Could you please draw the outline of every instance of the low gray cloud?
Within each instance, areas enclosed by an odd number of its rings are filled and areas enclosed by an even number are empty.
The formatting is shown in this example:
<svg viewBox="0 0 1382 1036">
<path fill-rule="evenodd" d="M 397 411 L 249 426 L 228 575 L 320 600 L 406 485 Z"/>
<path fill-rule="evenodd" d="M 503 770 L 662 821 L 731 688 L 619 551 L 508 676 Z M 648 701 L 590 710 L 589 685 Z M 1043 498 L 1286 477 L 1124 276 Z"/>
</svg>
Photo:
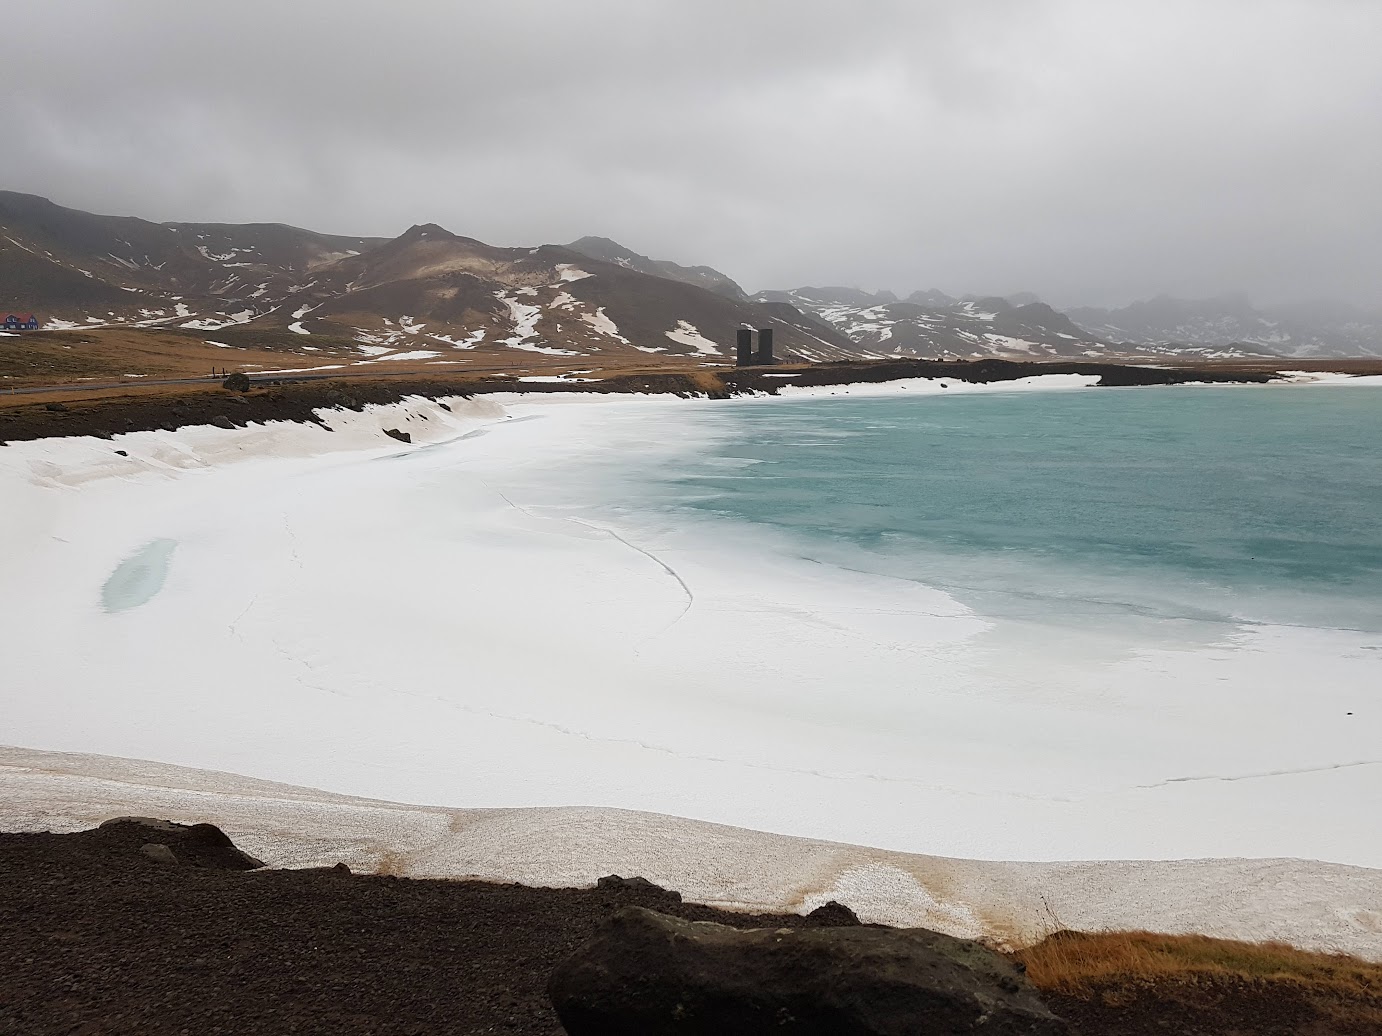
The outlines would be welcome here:
<svg viewBox="0 0 1382 1036">
<path fill-rule="evenodd" d="M 829 283 L 981 292 L 1035 291 L 1059 304 L 1116 303 L 1161 292 L 1194 296 L 1243 291 L 1262 302 L 1329 296 L 1382 306 L 1382 131 L 1381 4 L 1371 0 L 885 0 L 857 4 L 811 0 L 523 0 L 443 2 L 107 0 L 0 0 L 11 49 L 0 64 L 3 187 L 43 194 L 65 205 L 164 220 L 280 221 L 343 233 L 392 235 L 425 220 L 498 244 L 531 244 L 599 233 L 655 256 L 718 266 L 751 288 Z"/>
</svg>

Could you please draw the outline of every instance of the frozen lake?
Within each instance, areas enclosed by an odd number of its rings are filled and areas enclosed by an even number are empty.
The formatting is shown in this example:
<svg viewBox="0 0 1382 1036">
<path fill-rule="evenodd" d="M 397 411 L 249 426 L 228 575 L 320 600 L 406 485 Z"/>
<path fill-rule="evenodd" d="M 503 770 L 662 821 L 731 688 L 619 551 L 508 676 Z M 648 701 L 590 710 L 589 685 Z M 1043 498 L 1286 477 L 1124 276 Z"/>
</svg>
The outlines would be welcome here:
<svg viewBox="0 0 1382 1036">
<path fill-rule="evenodd" d="M 0 451 L 1 529 L 11 558 L 0 578 L 3 744 L 151 759 L 391 800 L 459 806 L 608 805 L 935 855 L 1028 860 L 1290 856 L 1382 867 L 1382 838 L 1370 821 L 1382 787 L 1382 393 L 1367 386 L 921 393 L 916 397 L 706 401 L 643 399 L 421 403 L 327 419 L 335 428 L 207 429 L 13 445 Z M 412 448 L 379 436 L 411 415 Z"/>
</svg>

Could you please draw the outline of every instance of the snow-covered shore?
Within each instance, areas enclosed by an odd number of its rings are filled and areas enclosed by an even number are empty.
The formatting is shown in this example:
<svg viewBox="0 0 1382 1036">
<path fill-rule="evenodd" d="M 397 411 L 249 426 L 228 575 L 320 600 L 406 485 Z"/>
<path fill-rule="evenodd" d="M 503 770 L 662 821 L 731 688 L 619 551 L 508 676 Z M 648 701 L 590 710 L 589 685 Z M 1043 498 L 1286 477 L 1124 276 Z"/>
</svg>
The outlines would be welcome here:
<svg viewBox="0 0 1382 1036">
<path fill-rule="evenodd" d="M 642 875 L 695 901 L 748 910 L 807 911 L 832 898 L 850 905 L 865 921 L 934 929 L 1014 946 L 1030 943 L 1061 926 L 1084 930 L 1144 929 L 1256 941 L 1277 940 L 1310 949 L 1382 959 L 1382 871 L 1292 860 L 1199 860 L 1154 862 L 1013 863 L 941 858 L 782 836 L 660 815 L 590 807 L 492 810 L 410 806 L 141 761 L 0 748 L 0 830 L 79 830 L 119 815 L 153 816 L 184 822 L 214 822 L 272 867 L 310 867 L 345 862 L 358 872 L 380 870 L 417 877 L 472 877 L 558 887 L 590 885 L 603 874 Z"/>
<path fill-rule="evenodd" d="M 677 422 L 686 409 L 743 403 L 572 394 L 421 401 L 322 414 L 333 431 L 292 423 L 18 443 L 0 451 L 1 532 L 13 559 L 0 575 L 0 619 L 6 662 L 0 741 L 35 748 L 151 759 L 382 799 L 480 807 L 613 806 L 916 853 L 1004 860 L 1302 856 L 1377 867 L 1382 848 L 1359 812 L 1381 764 L 1358 750 L 1346 766 L 1312 766 L 1329 737 L 1301 719 L 1299 687 L 1310 686 L 1313 703 L 1358 683 L 1372 659 L 1338 661 L 1330 686 L 1298 638 L 1321 637 L 1321 657 L 1345 656 L 1326 631 L 1261 636 L 1242 664 L 1243 695 L 1206 702 L 1191 678 L 1201 661 L 1171 650 L 1107 667 L 1102 685 L 1038 697 L 989 692 L 970 675 L 987 649 L 988 623 L 939 589 L 792 559 L 730 534 L 710 546 L 679 528 L 640 524 L 636 534 L 587 510 L 594 459 L 695 448 L 695 426 Z M 384 436 L 384 428 L 410 432 L 411 446 Z M 1249 718 L 1256 736 L 1227 738 Z M 1007 382 L 963 391 L 1013 391 Z"/>
</svg>

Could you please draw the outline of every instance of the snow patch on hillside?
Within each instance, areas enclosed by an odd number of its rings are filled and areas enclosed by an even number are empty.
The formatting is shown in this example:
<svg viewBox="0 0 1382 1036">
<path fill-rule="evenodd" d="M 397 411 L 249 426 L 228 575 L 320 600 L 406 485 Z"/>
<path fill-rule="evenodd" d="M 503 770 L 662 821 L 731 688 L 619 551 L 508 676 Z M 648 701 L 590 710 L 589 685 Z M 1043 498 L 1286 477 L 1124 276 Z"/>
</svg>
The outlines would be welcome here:
<svg viewBox="0 0 1382 1036">
<path fill-rule="evenodd" d="M 508 307 L 510 316 L 514 323 L 514 333 L 507 338 L 501 340 L 501 344 L 516 349 L 550 355 L 579 355 L 573 351 L 544 346 L 528 340 L 535 336 L 537 323 L 541 315 L 541 307 L 524 303 L 502 291 L 495 291 L 494 296 Z M 533 294 L 532 289 L 519 289 L 515 294 Z"/>
<path fill-rule="evenodd" d="M 693 348 L 698 354 L 707 355 L 723 355 L 718 346 L 713 342 L 703 336 L 695 325 L 685 320 L 679 320 L 676 329 L 665 331 L 665 336 L 673 341 Z"/>
<path fill-rule="evenodd" d="M 201 318 L 184 322 L 180 326 L 185 328 L 205 330 L 211 331 L 249 322 L 256 316 L 255 311 L 246 309 L 240 312 L 228 315 L 225 319 Z"/>
<path fill-rule="evenodd" d="M 479 328 L 464 339 L 460 339 L 437 333 L 429 333 L 427 337 L 459 349 L 472 349 L 479 345 L 486 335 L 486 328 Z"/>
<path fill-rule="evenodd" d="M 586 271 L 580 269 L 573 264 L 558 264 L 556 268 L 561 282 L 572 282 L 594 276 L 594 275 Z"/>
<path fill-rule="evenodd" d="M 374 359 L 358 361 L 359 364 L 369 364 L 383 362 L 403 361 L 432 359 L 442 355 L 438 352 L 429 350 L 414 350 L 379 357 Z"/>
<path fill-rule="evenodd" d="M 620 333 L 616 324 L 605 312 L 604 308 L 600 307 L 594 314 L 582 314 L 582 319 L 599 333 L 606 336 L 614 338 L 626 344 L 632 344 Z"/>
</svg>

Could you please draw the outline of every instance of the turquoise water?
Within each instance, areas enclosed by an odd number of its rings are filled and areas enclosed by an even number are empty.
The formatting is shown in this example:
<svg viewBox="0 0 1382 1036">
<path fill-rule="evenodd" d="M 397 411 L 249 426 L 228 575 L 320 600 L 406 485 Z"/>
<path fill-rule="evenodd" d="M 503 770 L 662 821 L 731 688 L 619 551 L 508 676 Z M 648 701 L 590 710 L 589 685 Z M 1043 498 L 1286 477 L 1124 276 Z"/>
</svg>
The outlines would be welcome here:
<svg viewBox="0 0 1382 1036">
<path fill-rule="evenodd" d="M 1151 388 L 842 399 L 773 400 L 706 411 L 712 445 L 658 475 L 670 507 L 697 516 L 773 529 L 804 558 L 926 582 L 944 589 L 982 613 L 1058 624 L 1131 622 L 1191 636 L 1195 624 L 1288 624 L 1382 632 L 1382 392 L 1372 387 Z"/>
<path fill-rule="evenodd" d="M 123 611 L 140 606 L 151 600 L 162 590 L 169 569 L 171 558 L 177 546 L 177 541 L 165 538 L 152 540 L 120 563 L 102 586 L 101 599 L 103 609 L 111 613 Z"/>
</svg>

